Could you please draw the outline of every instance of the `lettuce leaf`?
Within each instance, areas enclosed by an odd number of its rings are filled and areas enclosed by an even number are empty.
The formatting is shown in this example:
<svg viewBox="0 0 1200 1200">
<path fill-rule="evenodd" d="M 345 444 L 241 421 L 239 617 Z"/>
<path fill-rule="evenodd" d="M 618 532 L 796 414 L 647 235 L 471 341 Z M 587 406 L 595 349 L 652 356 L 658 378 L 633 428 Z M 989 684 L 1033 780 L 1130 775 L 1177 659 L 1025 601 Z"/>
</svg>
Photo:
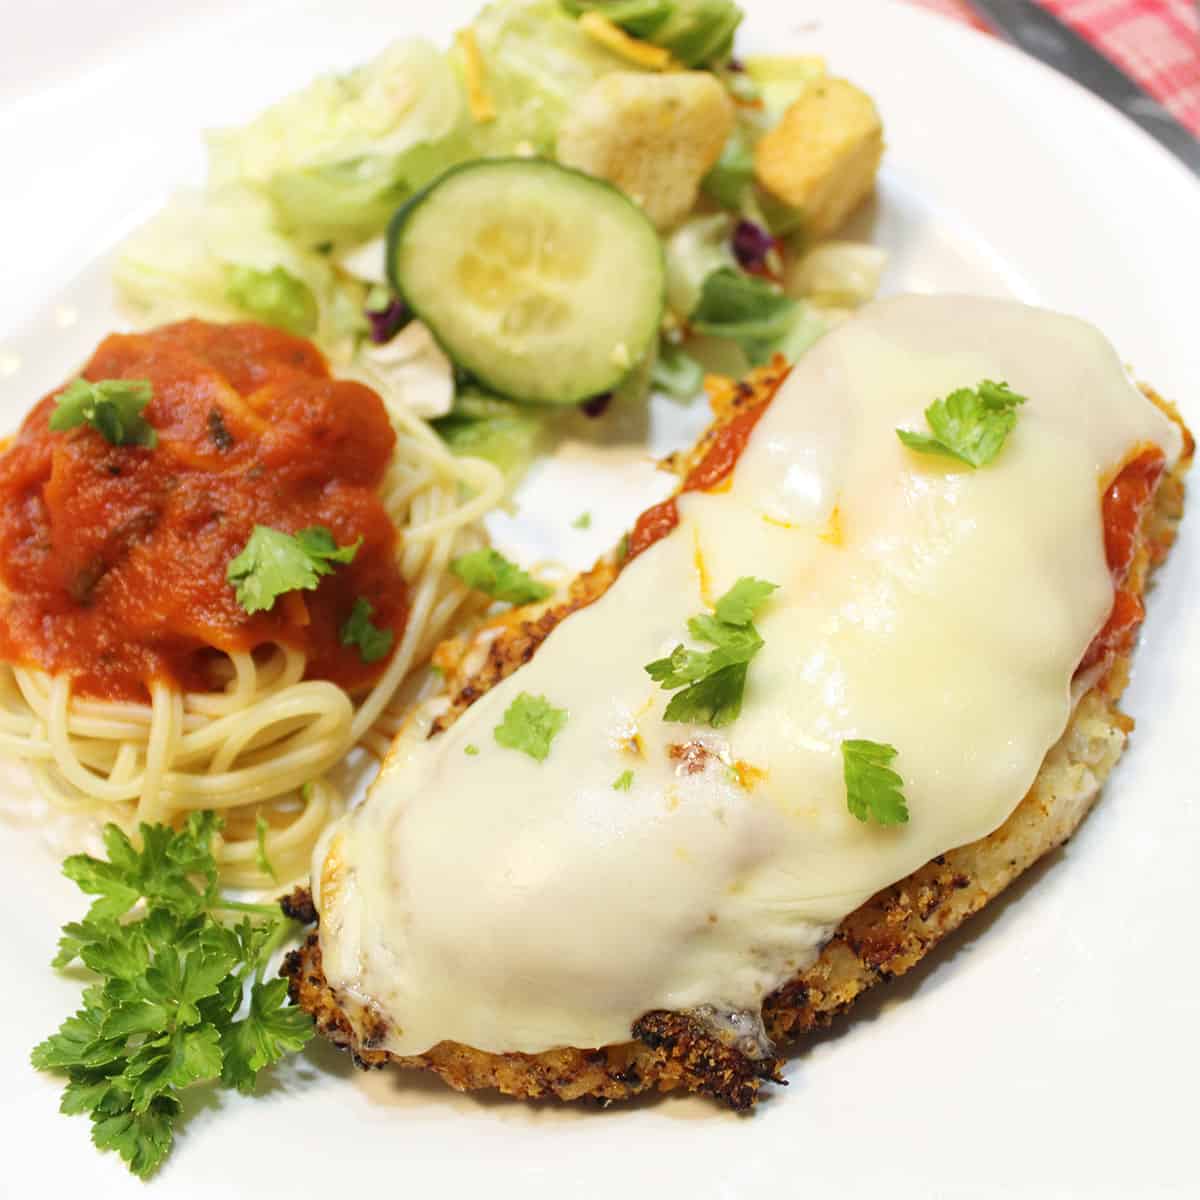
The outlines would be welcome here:
<svg viewBox="0 0 1200 1200">
<path fill-rule="evenodd" d="M 737 270 L 737 263 L 731 247 L 734 218 L 724 213 L 688 218 L 667 239 L 665 247 L 667 306 L 682 320 L 688 318 L 699 303 L 705 282 L 713 273 L 725 268 Z"/>
<path fill-rule="evenodd" d="M 825 315 L 814 306 L 803 301 L 798 301 L 785 330 L 773 340 L 755 346 L 756 352 L 765 356 L 766 362 L 776 353 L 780 354 L 791 363 L 795 363 L 831 326 Z"/>
<path fill-rule="evenodd" d="M 343 75 L 325 75 L 268 108 L 245 126 L 209 134 L 211 183 L 218 186 L 238 179 L 266 183 L 280 172 L 349 162 L 366 157 L 392 159 L 418 145 L 439 143 L 457 131 L 467 119 L 465 101 L 459 81 L 446 54 L 422 38 L 393 42 L 375 59 Z"/>
<path fill-rule="evenodd" d="M 695 68 L 726 60 L 731 54 L 735 32 L 744 17 L 742 10 L 729 0 L 677 0 L 668 19 L 654 31 L 648 40 L 669 50 L 676 59 L 687 67 Z"/>
<path fill-rule="evenodd" d="M 655 31 L 664 24 L 676 6 L 673 0 L 561 0 L 562 7 L 570 16 L 577 17 L 589 11 L 598 12 L 636 38 L 649 40 Z"/>
<path fill-rule="evenodd" d="M 266 270 L 240 265 L 232 265 L 226 268 L 226 296 L 235 306 L 255 319 L 303 337 L 311 336 L 317 329 L 319 314 L 317 303 L 310 288 L 301 280 L 279 265 Z"/>
<path fill-rule="evenodd" d="M 452 138 L 437 144 L 422 143 L 399 155 L 367 155 L 335 162 L 284 170 L 273 175 L 265 185 L 281 228 L 313 245 L 361 243 L 381 233 L 398 207 L 415 192 L 464 157 L 460 139 Z"/>
<path fill-rule="evenodd" d="M 827 325 L 814 308 L 783 294 L 761 279 L 727 268 L 720 268 L 704 281 L 700 302 L 690 316 L 691 327 L 698 333 L 732 340 L 740 346 L 751 365 L 765 364 L 778 352 L 793 363 L 826 331 Z"/>
<path fill-rule="evenodd" d="M 669 50 L 675 59 L 687 67 L 696 68 L 723 61 L 730 56 L 735 32 L 744 15 L 740 7 L 729 0 L 562 0 L 562 7 L 574 16 L 589 11 L 599 12 L 632 36 Z"/>
<path fill-rule="evenodd" d="M 790 266 L 785 287 L 789 294 L 799 297 L 809 297 L 822 305 L 855 308 L 875 298 L 888 257 L 886 251 L 872 244 L 840 240 L 831 240 L 820 243 Z"/>
<path fill-rule="evenodd" d="M 746 57 L 745 72 L 757 87 L 763 102 L 763 118 L 767 126 L 774 126 L 790 106 L 809 85 L 825 77 L 828 72 L 823 58 L 813 55 L 760 55 Z"/>
<path fill-rule="evenodd" d="M 234 181 L 256 183 L 273 203 L 280 228 L 310 244 L 359 242 L 379 232 L 406 197 L 468 154 L 465 136 L 469 121 L 461 82 L 449 57 L 421 38 L 395 42 L 373 60 L 344 75 L 322 77 L 269 108 L 243 127 L 215 132 L 209 136 L 210 178 L 216 188 Z"/>
<path fill-rule="evenodd" d="M 711 273 L 704 282 L 699 303 L 690 315 L 690 324 L 698 333 L 732 339 L 741 345 L 754 365 L 768 361 L 770 354 L 766 348 L 788 333 L 797 302 L 774 289 L 764 281 L 725 266 Z"/>
<path fill-rule="evenodd" d="M 692 400 L 700 393 L 704 379 L 704 367 L 679 346 L 663 339 L 660 345 L 658 355 L 653 367 L 651 377 L 652 386 L 677 400 L 686 401 Z"/>
<path fill-rule="evenodd" d="M 514 487 L 534 459 L 546 434 L 544 420 L 533 410 L 495 396 L 476 385 L 468 384 L 459 389 L 451 414 L 432 422 L 434 428 L 455 454 L 483 458 L 491 462 L 502 471 L 510 488 Z"/>
<path fill-rule="evenodd" d="M 497 107 L 496 120 L 475 126 L 469 138 L 476 154 L 534 153 L 553 157 L 558 128 L 570 107 L 600 78 L 611 71 L 638 69 L 590 39 L 557 0 L 499 0 L 483 9 L 471 27 L 487 69 L 487 87 Z"/>
<path fill-rule="evenodd" d="M 357 378 L 378 392 L 388 408 L 404 409 L 424 419 L 444 417 L 453 411 L 455 384 L 452 364 L 423 323 L 417 320 L 411 320 L 384 344 L 361 343 L 353 362 L 342 368 L 343 377 Z"/>
<path fill-rule="evenodd" d="M 255 188 L 245 185 L 229 185 L 204 193 L 182 192 L 119 248 L 113 276 L 120 297 L 148 323 L 160 323 L 194 316 L 216 321 L 254 318 L 304 336 L 316 336 L 333 357 L 346 355 L 365 324 L 361 311 L 364 289 L 347 276 L 335 273 L 325 256 L 307 251 L 276 230 L 271 203 Z"/>
<path fill-rule="evenodd" d="M 731 134 L 718 161 L 702 181 L 702 190 L 723 208 L 733 212 L 741 212 L 745 191 L 754 181 L 754 160 L 753 143 L 739 124 Z"/>
<path fill-rule="evenodd" d="M 722 207 L 765 224 L 775 236 L 782 236 L 794 232 L 802 224 L 803 214 L 782 204 L 754 182 L 754 151 L 762 136 L 778 123 L 788 108 L 808 86 L 826 75 L 824 60 L 814 56 L 759 56 L 746 58 L 743 72 L 723 71 L 719 75 L 731 92 L 749 93 L 760 101 L 759 107 L 739 106 L 738 120 L 719 160 L 703 182 L 704 191 Z"/>
</svg>

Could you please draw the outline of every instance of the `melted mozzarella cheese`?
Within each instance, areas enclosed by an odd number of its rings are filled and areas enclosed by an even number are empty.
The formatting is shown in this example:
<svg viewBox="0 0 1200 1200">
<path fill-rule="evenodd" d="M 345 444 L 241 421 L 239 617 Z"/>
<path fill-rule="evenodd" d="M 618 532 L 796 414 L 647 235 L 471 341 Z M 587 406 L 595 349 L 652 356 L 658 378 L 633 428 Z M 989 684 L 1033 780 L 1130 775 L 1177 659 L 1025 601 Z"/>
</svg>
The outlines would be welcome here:
<svg viewBox="0 0 1200 1200">
<path fill-rule="evenodd" d="M 630 563 L 603 598 L 562 622 L 528 663 L 433 740 L 401 739 L 367 800 L 327 835 L 314 861 L 324 969 L 334 987 L 388 1019 L 387 1049 L 412 1055 L 448 1038 L 492 1052 L 624 1042 L 638 1017 L 655 1009 L 756 1013 L 766 995 L 813 960 L 837 923 L 871 895 L 940 853 L 994 831 L 1019 803 L 1070 716 L 1072 674 L 1114 600 L 1102 535 L 1101 492 L 1127 458 L 1149 442 L 1177 457 L 1179 433 L 1131 384 L 1109 343 L 1083 322 L 1004 301 L 909 296 L 873 305 L 821 341 L 794 370 L 754 432 L 726 490 L 680 496 L 678 529 Z M 667 696 L 643 669 L 686 637 L 686 623 L 746 574 L 780 585 L 756 620 L 766 646 L 751 664 L 742 715 L 723 730 L 664 722 Z M 935 398 L 985 379 L 1004 380 L 1029 399 L 997 460 L 979 471 L 904 448 L 894 429 L 924 429 L 923 409 Z M 888 829 L 857 821 L 847 810 L 840 746 L 849 737 L 894 744 L 912 819 Z M 543 695 L 569 716 L 544 763 L 499 745 L 492 733 L 520 692 Z M 626 769 L 634 773 L 628 792 L 612 786 Z"/>
</svg>

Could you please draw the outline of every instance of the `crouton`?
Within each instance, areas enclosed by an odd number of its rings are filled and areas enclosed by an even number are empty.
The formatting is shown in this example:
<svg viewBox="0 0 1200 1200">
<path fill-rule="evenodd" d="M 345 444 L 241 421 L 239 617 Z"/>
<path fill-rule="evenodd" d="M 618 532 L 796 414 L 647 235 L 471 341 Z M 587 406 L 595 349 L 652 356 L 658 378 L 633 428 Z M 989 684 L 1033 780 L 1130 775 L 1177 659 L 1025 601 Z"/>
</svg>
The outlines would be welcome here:
<svg viewBox="0 0 1200 1200">
<path fill-rule="evenodd" d="M 778 125 L 764 136 L 755 150 L 755 179 L 771 196 L 801 214 L 804 231 L 811 240 L 832 234 L 872 191 L 884 146 L 881 119 L 870 97 L 844 79 L 826 78 L 813 84 L 788 108 Z"/>
<path fill-rule="evenodd" d="M 557 143 L 558 161 L 613 183 L 641 205 L 655 226 L 663 231 L 678 223 L 695 205 L 701 181 L 716 162 L 734 125 L 734 107 L 724 88 L 710 73 L 680 72 L 661 75 L 617 71 L 603 77 L 593 85 L 563 123 Z"/>
</svg>

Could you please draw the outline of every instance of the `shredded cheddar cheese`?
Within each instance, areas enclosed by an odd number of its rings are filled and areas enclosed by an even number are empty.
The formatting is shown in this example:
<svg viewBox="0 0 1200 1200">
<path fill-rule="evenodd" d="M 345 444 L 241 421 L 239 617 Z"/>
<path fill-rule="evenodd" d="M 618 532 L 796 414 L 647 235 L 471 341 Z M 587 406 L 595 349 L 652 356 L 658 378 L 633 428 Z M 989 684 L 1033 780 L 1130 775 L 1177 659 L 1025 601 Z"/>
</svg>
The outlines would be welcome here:
<svg viewBox="0 0 1200 1200">
<path fill-rule="evenodd" d="M 588 37 L 633 65 L 655 71 L 668 71 L 676 68 L 677 64 L 668 50 L 655 46 L 632 37 L 610 20 L 597 12 L 589 11 L 578 17 L 578 25 Z"/>
<path fill-rule="evenodd" d="M 693 557 L 701 596 L 705 605 L 712 607 L 715 602 L 712 596 L 711 587 L 711 581 L 699 539 L 698 533 L 694 537 L 694 552 Z"/>
<path fill-rule="evenodd" d="M 826 527 L 819 535 L 820 539 L 830 545 L 842 547 L 844 540 L 840 509 L 836 504 L 830 513 Z"/>
<path fill-rule="evenodd" d="M 473 30 L 469 27 L 458 31 L 455 35 L 455 40 L 462 53 L 468 106 L 474 120 L 478 123 L 486 123 L 494 120 L 497 114 L 494 100 L 487 88 L 487 68 Z"/>
<path fill-rule="evenodd" d="M 742 760 L 738 760 L 732 765 L 732 770 L 740 786 L 747 791 L 753 790 L 756 785 L 767 777 L 767 771 Z"/>
<path fill-rule="evenodd" d="M 762 516 L 763 521 L 768 524 L 781 529 L 790 530 L 796 528 L 794 524 L 790 522 L 778 519 L 768 514 L 764 513 Z"/>
</svg>

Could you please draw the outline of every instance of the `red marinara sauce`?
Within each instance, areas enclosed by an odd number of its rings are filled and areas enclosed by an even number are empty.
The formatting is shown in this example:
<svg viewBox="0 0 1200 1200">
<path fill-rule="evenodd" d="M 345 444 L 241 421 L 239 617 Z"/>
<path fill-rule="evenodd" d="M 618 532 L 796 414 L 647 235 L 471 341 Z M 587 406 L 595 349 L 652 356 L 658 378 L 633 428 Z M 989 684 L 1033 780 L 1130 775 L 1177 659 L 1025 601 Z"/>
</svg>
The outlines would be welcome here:
<svg viewBox="0 0 1200 1200">
<path fill-rule="evenodd" d="M 688 475 L 681 491 L 713 490 L 730 475 L 748 441 L 750 434 L 770 403 L 769 398 L 740 411 L 716 431 L 704 455 Z M 666 535 L 678 524 L 678 510 L 673 497 L 645 511 L 639 518 L 631 532 L 626 560 L 632 559 Z M 782 384 L 785 375 L 780 378 L 777 386 Z"/>
<path fill-rule="evenodd" d="M 1103 497 L 1102 510 L 1106 557 L 1115 587 L 1114 603 L 1107 622 L 1085 653 L 1077 673 L 1129 649 L 1145 614 L 1139 594 L 1126 586 L 1135 551 L 1138 528 L 1144 508 L 1153 495 L 1165 467 L 1164 454 L 1156 447 L 1149 447 L 1134 457 L 1121 469 Z M 687 477 L 680 491 L 709 490 L 723 482 L 732 472 L 754 428 L 787 376 L 783 375 L 771 396 L 741 411 L 716 431 L 707 451 Z M 674 496 L 643 512 L 630 534 L 626 563 L 671 532 L 679 522 L 678 511 Z"/>
<path fill-rule="evenodd" d="M 143 414 L 159 435 L 155 449 L 112 445 L 88 425 L 62 434 L 47 428 L 57 392 L 35 406 L 0 460 L 0 659 L 70 674 L 77 694 L 113 700 L 146 700 L 150 681 L 164 681 L 186 690 L 207 690 L 219 684 L 213 669 L 221 651 L 249 651 L 275 641 L 307 654 L 307 675 L 355 690 L 374 682 L 386 663 L 363 664 L 357 647 L 341 645 L 339 632 L 360 596 L 374 606 L 373 623 L 400 635 L 407 614 L 406 589 L 395 560 L 396 533 L 378 493 L 396 439 L 379 396 L 361 383 L 332 380 L 324 358 L 310 342 L 261 325 L 187 321 L 139 334 L 110 336 L 102 342 L 82 373 L 86 379 L 149 379 L 154 395 Z M 352 563 L 336 567 L 314 590 L 286 593 L 266 612 L 246 614 L 226 577 L 229 562 L 243 550 L 256 523 L 290 533 L 324 525 L 340 546 L 364 539 Z"/>
<path fill-rule="evenodd" d="M 1126 586 L 1135 555 L 1138 527 L 1145 507 L 1152 497 L 1165 468 L 1165 456 L 1156 446 L 1144 450 L 1125 464 L 1104 495 L 1102 503 L 1106 558 L 1115 586 L 1114 604 L 1107 621 L 1081 660 L 1078 671 L 1083 671 L 1111 657 L 1129 651 L 1144 616 L 1144 609 L 1139 593 Z"/>
</svg>

